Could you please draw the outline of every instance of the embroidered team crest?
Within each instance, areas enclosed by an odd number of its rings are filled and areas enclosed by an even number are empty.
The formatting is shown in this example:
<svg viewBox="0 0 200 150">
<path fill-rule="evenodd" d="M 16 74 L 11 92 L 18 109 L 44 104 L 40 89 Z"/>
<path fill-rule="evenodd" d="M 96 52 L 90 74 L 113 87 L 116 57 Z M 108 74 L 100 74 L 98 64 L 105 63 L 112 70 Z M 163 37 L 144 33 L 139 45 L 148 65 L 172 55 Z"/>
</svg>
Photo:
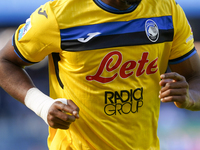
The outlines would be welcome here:
<svg viewBox="0 0 200 150">
<path fill-rule="evenodd" d="M 157 25 L 153 20 L 149 19 L 145 22 L 145 28 L 146 34 L 148 38 L 151 42 L 156 42 L 158 40 L 159 36 L 159 30 Z"/>
</svg>

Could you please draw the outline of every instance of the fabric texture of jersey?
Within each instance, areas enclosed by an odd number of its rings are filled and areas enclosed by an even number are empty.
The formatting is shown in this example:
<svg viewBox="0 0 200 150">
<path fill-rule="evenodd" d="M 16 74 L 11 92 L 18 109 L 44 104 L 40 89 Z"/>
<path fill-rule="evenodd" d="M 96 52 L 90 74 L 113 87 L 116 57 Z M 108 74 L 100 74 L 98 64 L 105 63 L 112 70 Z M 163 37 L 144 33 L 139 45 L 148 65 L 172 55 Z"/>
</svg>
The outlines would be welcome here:
<svg viewBox="0 0 200 150">
<path fill-rule="evenodd" d="M 13 39 L 13 43 L 15 51 L 20 58 L 27 62 L 33 63 L 41 61 L 48 55 L 49 61 L 50 96 L 53 98 L 64 98 L 73 100 L 80 109 L 80 118 L 73 123 L 68 130 L 54 129 L 50 127 L 49 132 L 48 145 L 50 150 L 89 150 L 95 149 L 99 150 L 103 149 L 108 150 L 159 150 L 159 140 L 157 136 L 157 127 L 159 115 L 160 103 L 158 96 L 160 75 L 166 71 L 168 64 L 175 64 L 185 60 L 195 53 L 193 42 L 193 35 L 189 24 L 181 7 L 173 0 L 142 0 L 140 4 L 136 8 L 132 7 L 127 11 L 120 11 L 101 6 L 98 0 L 83 0 L 79 1 L 71 0 L 54 0 L 43 5 L 34 12 L 25 24 L 21 25 L 16 32 Z"/>
</svg>

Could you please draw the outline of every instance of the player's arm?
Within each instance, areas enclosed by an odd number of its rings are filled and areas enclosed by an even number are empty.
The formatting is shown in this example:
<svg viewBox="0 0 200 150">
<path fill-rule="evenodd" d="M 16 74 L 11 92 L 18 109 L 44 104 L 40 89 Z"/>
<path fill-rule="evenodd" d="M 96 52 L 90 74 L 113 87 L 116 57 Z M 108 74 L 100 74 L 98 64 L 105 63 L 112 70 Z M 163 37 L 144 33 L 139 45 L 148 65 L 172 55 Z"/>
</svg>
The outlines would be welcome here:
<svg viewBox="0 0 200 150">
<path fill-rule="evenodd" d="M 199 57 L 197 53 L 195 53 L 195 54 L 186 60 L 180 63 L 172 65 L 170 65 L 170 68 L 172 72 L 161 75 L 161 79 L 160 84 L 162 87 L 160 91 L 159 96 L 162 102 L 174 102 L 177 107 L 192 110 L 200 110 L 200 91 L 199 93 L 200 87 L 200 62 Z"/>
<path fill-rule="evenodd" d="M 0 86 L 13 97 L 19 101 L 24 104 L 24 98 L 29 88 L 35 87 L 27 73 L 24 71 L 23 66 L 31 65 L 23 61 L 16 55 L 14 51 L 14 47 L 12 45 L 12 39 L 10 39 L 0 52 Z"/>
<path fill-rule="evenodd" d="M 9 40 L 8 42 L 2 50 L 0 50 L 0 85 L 6 92 L 19 101 L 24 104 L 32 110 L 43 119 L 46 123 L 55 128 L 68 129 L 70 124 L 75 121 L 76 118 L 78 118 L 78 107 L 70 100 L 60 99 L 56 100 L 56 101 L 47 96 L 40 91 L 36 88 L 35 87 L 31 79 L 23 68 L 25 66 L 29 65 L 31 64 L 25 62 L 20 58 L 18 56 L 14 51 L 14 47 L 12 45 L 12 40 Z M 67 112 L 72 114 L 73 115 L 68 115 L 63 112 Z"/>
</svg>

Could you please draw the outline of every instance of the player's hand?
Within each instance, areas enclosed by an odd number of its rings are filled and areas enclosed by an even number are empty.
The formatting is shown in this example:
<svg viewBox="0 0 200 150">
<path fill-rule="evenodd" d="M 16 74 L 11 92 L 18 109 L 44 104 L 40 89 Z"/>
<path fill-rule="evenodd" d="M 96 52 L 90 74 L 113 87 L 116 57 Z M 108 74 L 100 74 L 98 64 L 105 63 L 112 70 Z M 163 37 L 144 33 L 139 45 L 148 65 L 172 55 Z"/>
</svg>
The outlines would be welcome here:
<svg viewBox="0 0 200 150">
<path fill-rule="evenodd" d="M 174 72 L 169 72 L 171 73 L 166 73 L 161 75 L 161 80 L 159 83 L 162 87 L 159 93 L 159 98 L 160 98 L 162 102 L 174 102 L 175 105 L 179 108 L 189 108 L 192 104 L 192 102 L 189 97 L 189 85 L 186 80 L 185 77 L 179 74 Z"/>
<path fill-rule="evenodd" d="M 67 100 L 67 105 L 63 103 L 58 101 L 53 103 L 51 107 L 49 109 L 47 117 L 48 124 L 53 128 L 66 129 L 68 129 L 69 128 L 71 123 L 72 123 L 77 119 L 79 118 L 79 109 L 75 103 L 71 100 Z"/>
</svg>

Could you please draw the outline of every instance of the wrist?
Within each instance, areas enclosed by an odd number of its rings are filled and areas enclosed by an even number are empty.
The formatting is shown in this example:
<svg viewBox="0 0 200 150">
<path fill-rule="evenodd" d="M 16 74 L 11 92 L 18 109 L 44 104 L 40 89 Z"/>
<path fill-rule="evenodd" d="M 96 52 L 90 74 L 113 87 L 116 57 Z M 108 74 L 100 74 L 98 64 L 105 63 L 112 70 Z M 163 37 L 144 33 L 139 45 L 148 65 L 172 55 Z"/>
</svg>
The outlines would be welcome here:
<svg viewBox="0 0 200 150">
<path fill-rule="evenodd" d="M 25 105 L 30 109 L 33 111 L 45 121 L 47 125 L 49 125 L 47 119 L 47 117 L 49 109 L 54 102 L 59 101 L 67 105 L 67 100 L 65 99 L 57 99 L 55 100 L 51 98 L 43 93 L 38 89 L 34 87 L 28 90 L 24 100 Z"/>
</svg>

